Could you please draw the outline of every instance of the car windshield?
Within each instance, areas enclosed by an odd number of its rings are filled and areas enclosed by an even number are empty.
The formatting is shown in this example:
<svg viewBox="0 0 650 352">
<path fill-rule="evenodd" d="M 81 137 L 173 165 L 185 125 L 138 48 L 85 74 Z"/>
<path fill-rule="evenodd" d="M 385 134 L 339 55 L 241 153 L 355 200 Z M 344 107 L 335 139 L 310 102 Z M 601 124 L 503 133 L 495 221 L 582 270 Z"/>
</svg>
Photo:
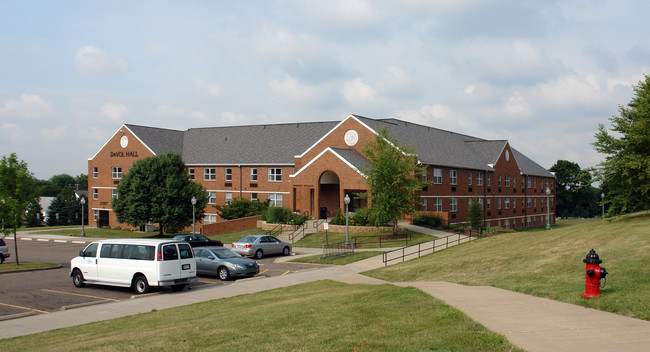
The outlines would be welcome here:
<svg viewBox="0 0 650 352">
<path fill-rule="evenodd" d="M 188 239 L 188 236 L 184 235 L 177 235 L 172 238 L 172 240 L 179 241 L 184 241 Z"/>
<path fill-rule="evenodd" d="M 213 250 L 214 254 L 220 259 L 238 258 L 242 257 L 239 254 L 227 248 L 219 248 L 221 249 L 217 249 Z"/>
<path fill-rule="evenodd" d="M 256 241 L 257 237 L 253 236 L 247 236 L 236 242 L 245 243 L 252 243 Z"/>
</svg>

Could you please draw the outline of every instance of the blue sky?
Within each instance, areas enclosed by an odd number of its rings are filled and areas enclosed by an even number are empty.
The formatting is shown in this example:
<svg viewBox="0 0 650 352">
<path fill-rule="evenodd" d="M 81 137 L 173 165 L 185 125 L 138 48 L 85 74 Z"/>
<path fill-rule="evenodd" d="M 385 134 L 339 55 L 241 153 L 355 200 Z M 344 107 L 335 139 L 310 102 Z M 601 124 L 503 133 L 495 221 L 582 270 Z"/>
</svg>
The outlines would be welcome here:
<svg viewBox="0 0 650 352">
<path fill-rule="evenodd" d="M 482 138 L 509 140 L 513 146 L 549 169 L 559 158 L 576 162 L 583 168 L 597 165 L 603 158 L 591 146 L 599 123 L 604 123 L 634 96 L 632 88 L 650 71 L 649 3 L 644 1 L 477 1 L 473 0 L 397 1 L 332 0 L 322 1 L 1 1 L 0 5 L 0 155 L 16 152 L 39 180 L 66 172 L 74 176 L 87 172 L 87 161 L 123 123 L 185 130 L 196 127 L 340 120 L 351 113 L 374 118 L 392 117 Z"/>
</svg>

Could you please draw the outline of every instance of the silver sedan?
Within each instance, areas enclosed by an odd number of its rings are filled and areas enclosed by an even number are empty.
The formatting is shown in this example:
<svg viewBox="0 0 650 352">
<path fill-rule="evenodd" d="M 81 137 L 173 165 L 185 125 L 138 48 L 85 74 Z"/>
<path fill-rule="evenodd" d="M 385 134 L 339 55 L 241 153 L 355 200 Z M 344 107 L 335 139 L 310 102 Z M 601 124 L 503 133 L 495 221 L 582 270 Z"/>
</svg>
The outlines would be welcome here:
<svg viewBox="0 0 650 352">
<path fill-rule="evenodd" d="M 273 254 L 282 254 L 286 256 L 291 254 L 292 247 L 289 243 L 281 241 L 274 236 L 266 235 L 249 235 L 232 244 L 232 250 L 244 256 L 252 256 L 260 260 L 263 256 Z"/>
<path fill-rule="evenodd" d="M 216 275 L 223 281 L 236 277 L 251 277 L 259 274 L 259 265 L 254 259 L 244 258 L 239 254 L 227 248 L 219 247 L 200 247 L 194 249 L 197 268 L 197 274 L 208 275 Z"/>
</svg>

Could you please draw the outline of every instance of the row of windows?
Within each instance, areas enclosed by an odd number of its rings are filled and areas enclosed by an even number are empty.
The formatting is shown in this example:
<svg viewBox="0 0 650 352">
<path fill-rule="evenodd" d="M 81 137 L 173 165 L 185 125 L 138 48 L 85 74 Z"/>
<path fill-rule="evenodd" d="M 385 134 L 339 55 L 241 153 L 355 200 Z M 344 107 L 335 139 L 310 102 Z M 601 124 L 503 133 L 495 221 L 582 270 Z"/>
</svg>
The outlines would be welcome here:
<svg viewBox="0 0 650 352">
<path fill-rule="evenodd" d="M 521 176 L 521 188 L 536 188 L 538 177 L 525 177 Z M 433 184 L 443 184 L 443 170 L 439 168 L 433 168 Z M 516 187 L 516 176 L 504 175 L 503 180 L 504 187 Z M 449 170 L 449 184 L 454 185 L 458 184 L 458 170 Z M 483 186 L 484 182 L 484 174 L 481 172 L 476 172 L 476 186 Z M 541 187 L 549 188 L 549 179 L 541 179 L 539 183 Z M 473 172 L 468 170 L 468 185 L 473 185 Z M 486 182 L 487 186 L 491 186 L 491 173 L 486 173 Z M 425 169 L 422 175 L 422 181 L 427 183 L 427 170 Z M 498 186 L 502 187 L 502 175 L 498 175 Z"/>
<path fill-rule="evenodd" d="M 544 225 L 550 220 L 546 214 L 541 216 L 528 216 L 525 218 L 522 217 L 520 223 L 520 228 L 533 227 L 537 226 L 539 221 L 539 225 Z M 505 219 L 501 220 L 498 220 L 496 225 L 499 227 L 503 226 L 506 229 L 510 229 L 512 223 L 512 228 L 515 229 L 517 228 L 517 219 Z M 488 221 L 487 224 L 488 227 L 492 226 L 492 221 Z"/>
<path fill-rule="evenodd" d="M 442 202 L 443 198 L 441 197 L 433 197 L 433 207 L 432 211 L 437 212 L 442 212 L 443 210 Z M 516 208 L 516 202 L 517 198 L 503 197 L 503 204 L 505 209 Z M 522 199 L 521 206 L 523 210 L 527 206 L 528 208 L 537 207 L 537 198 L 528 197 L 525 204 Z M 449 202 L 449 212 L 457 212 L 458 206 L 458 198 L 452 197 Z M 421 204 L 421 211 L 429 211 L 428 203 L 427 199 L 424 199 Z M 487 211 L 491 209 L 491 198 L 486 198 L 486 205 Z M 498 209 L 502 209 L 502 198 L 497 198 L 497 203 Z M 540 202 L 540 206 L 548 206 L 548 199 L 545 199 Z M 483 206 L 483 198 L 477 198 L 480 205 Z M 468 198 L 468 207 L 472 202 L 473 198 Z"/>
<path fill-rule="evenodd" d="M 268 168 L 268 181 L 273 182 L 282 182 L 282 168 Z M 212 181 L 216 180 L 216 176 L 217 168 L 204 168 L 203 179 L 205 181 Z M 258 168 L 250 168 L 250 181 L 254 182 L 258 181 Z M 232 177 L 233 173 L 232 168 L 225 168 L 225 176 L 224 174 L 225 181 L 229 182 L 232 181 Z M 195 180 L 195 168 L 189 168 L 188 170 L 189 180 Z"/>
</svg>

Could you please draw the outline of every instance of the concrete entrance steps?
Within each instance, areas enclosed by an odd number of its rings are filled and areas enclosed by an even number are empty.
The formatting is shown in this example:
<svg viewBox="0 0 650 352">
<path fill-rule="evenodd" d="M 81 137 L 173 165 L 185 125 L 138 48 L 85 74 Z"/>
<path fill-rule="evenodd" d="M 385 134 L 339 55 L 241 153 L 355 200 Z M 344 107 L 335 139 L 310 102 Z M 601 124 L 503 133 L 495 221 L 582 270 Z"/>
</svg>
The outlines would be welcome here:
<svg viewBox="0 0 650 352">
<path fill-rule="evenodd" d="M 319 231 L 318 230 L 318 229 L 314 227 L 315 225 L 319 220 L 307 220 L 305 223 L 305 235 L 311 234 Z M 284 231 L 276 236 L 276 237 L 282 241 L 288 242 L 291 243 L 291 241 L 289 237 L 289 235 L 295 232 L 292 230 L 290 231 Z M 298 235 L 294 240 L 294 242 L 298 240 Z"/>
</svg>

